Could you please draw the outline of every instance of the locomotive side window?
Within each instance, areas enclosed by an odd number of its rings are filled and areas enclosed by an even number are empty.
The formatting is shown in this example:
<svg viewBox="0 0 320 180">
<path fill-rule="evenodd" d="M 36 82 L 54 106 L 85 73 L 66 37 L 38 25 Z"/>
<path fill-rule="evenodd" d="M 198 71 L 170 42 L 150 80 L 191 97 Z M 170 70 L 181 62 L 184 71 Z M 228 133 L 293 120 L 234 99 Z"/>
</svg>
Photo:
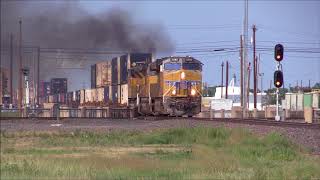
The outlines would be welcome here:
<svg viewBox="0 0 320 180">
<path fill-rule="evenodd" d="M 167 70 L 180 70 L 181 68 L 181 63 L 167 63 L 164 65 L 164 69 Z"/>
<path fill-rule="evenodd" d="M 183 69 L 188 70 L 200 70 L 201 71 L 202 70 L 201 65 L 202 64 L 196 63 L 183 63 Z"/>
</svg>

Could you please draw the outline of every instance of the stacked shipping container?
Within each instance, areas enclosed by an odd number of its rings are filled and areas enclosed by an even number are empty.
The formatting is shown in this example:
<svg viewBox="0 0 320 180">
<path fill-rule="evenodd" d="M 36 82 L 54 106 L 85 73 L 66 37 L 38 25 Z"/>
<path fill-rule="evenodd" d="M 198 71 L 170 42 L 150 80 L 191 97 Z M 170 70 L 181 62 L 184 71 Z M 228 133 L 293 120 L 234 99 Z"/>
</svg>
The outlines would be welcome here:
<svg viewBox="0 0 320 180">
<path fill-rule="evenodd" d="M 67 93 L 67 78 L 57 78 L 51 79 L 49 90 L 51 95 L 48 99 L 49 102 L 69 104 L 76 102 L 81 105 L 100 103 L 109 104 L 111 103 L 116 104 L 127 104 L 130 93 L 132 97 L 132 93 L 128 92 L 130 82 L 128 82 L 129 70 L 132 67 L 150 63 L 152 58 L 152 54 L 148 53 L 133 53 L 114 58 L 110 61 L 101 62 L 91 66 L 91 89 L 86 89 L 80 90 L 73 93 Z"/>
<path fill-rule="evenodd" d="M 52 94 L 67 93 L 67 79 L 65 78 L 53 78 L 50 83 L 51 83 L 50 93 Z"/>
</svg>

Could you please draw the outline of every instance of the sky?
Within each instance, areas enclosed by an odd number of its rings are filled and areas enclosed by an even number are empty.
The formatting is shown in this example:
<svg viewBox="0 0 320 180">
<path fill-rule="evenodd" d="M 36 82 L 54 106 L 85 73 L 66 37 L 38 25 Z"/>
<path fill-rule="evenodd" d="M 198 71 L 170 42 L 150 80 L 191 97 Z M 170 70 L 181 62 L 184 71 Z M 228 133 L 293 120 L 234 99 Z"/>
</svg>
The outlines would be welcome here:
<svg viewBox="0 0 320 180">
<path fill-rule="evenodd" d="M 94 13 L 105 10 L 113 6 L 117 6 L 128 9 L 135 12 L 135 15 L 141 18 L 141 24 L 145 20 L 149 23 L 153 21 L 162 23 L 165 27 L 176 45 L 176 53 L 171 55 L 190 55 L 198 59 L 204 63 L 203 80 L 211 85 L 219 85 L 221 82 L 221 62 L 228 60 L 231 65 L 231 69 L 230 75 L 236 74 L 237 81 L 239 84 L 239 52 L 230 53 L 216 52 L 188 53 L 178 53 L 183 51 L 187 51 L 193 48 L 208 49 L 230 48 L 239 47 L 240 35 L 243 31 L 244 1 L 238 0 L 233 1 L 133 1 L 122 1 L 118 2 L 114 1 L 83 1 L 82 4 L 89 12 Z M 281 63 L 284 71 L 285 87 L 294 86 L 301 80 L 304 86 L 308 85 L 309 81 L 313 84 L 320 81 L 320 1 L 311 1 L 307 0 L 303 1 L 288 0 L 278 1 L 249 0 L 249 37 L 252 37 L 252 25 L 255 24 L 257 28 L 256 37 L 256 48 L 269 48 L 269 51 L 261 51 L 257 50 L 257 55 L 260 55 L 260 72 L 264 73 L 263 80 L 263 87 L 269 87 L 272 79 L 276 64 L 273 55 L 273 48 L 278 43 L 284 44 L 284 58 Z M 293 48 L 306 50 L 312 50 L 313 53 L 309 52 L 286 52 L 286 48 L 291 49 Z M 251 63 L 253 58 L 253 53 L 251 50 L 248 52 Z"/>
<path fill-rule="evenodd" d="M 231 64 L 229 77 L 236 76 L 236 84 L 239 84 L 240 70 L 239 51 L 232 52 L 214 51 L 218 49 L 239 48 L 240 44 L 240 36 L 243 32 L 244 0 L 206 1 L 128 1 L 84 0 L 79 3 L 89 14 L 97 15 L 116 7 L 128 10 L 133 17 L 140 24 L 151 24 L 162 25 L 164 31 L 167 32 L 172 41 L 175 46 L 175 51 L 169 54 L 164 54 L 156 53 L 157 57 L 171 56 L 192 56 L 203 62 L 203 81 L 211 85 L 220 85 L 221 81 L 221 63 L 227 61 Z M 284 45 L 284 58 L 282 62 L 282 66 L 284 74 L 284 87 L 294 86 L 302 80 L 304 86 L 308 85 L 309 79 L 312 85 L 320 81 L 320 1 L 316 0 L 249 0 L 249 40 L 252 35 L 252 25 L 255 24 L 257 28 L 256 39 L 257 55 L 260 55 L 259 71 L 263 74 L 263 89 L 269 88 L 276 65 L 273 55 L 273 49 L 276 44 L 280 43 Z M 68 83 L 73 87 L 68 90 L 74 90 L 85 87 L 89 87 L 90 71 L 89 67 L 85 70 L 68 70 L 68 73 L 62 73 L 62 75 L 69 74 L 76 74 L 76 78 L 72 77 Z M 36 0 L 32 3 L 41 3 L 48 7 L 53 3 L 66 2 L 64 1 L 44 1 Z M 250 48 L 248 52 L 248 59 L 251 63 L 253 58 L 252 46 L 249 42 Z M 25 40 L 31 43 L 32 40 L 25 35 Z M 202 52 L 193 52 L 198 49 Z M 46 13 L 43 8 L 42 13 Z M 259 78 L 259 88 L 261 87 Z"/>
</svg>

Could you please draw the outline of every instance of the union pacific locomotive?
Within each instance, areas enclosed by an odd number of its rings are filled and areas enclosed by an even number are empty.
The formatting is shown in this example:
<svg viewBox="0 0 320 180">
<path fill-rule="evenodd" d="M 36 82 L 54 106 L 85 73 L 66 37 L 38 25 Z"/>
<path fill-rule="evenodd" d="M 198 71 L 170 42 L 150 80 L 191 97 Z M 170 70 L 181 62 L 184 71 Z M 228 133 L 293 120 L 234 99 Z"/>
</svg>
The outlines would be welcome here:
<svg viewBox="0 0 320 180">
<path fill-rule="evenodd" d="M 58 103 L 74 107 L 87 106 L 129 107 L 135 109 L 138 115 L 159 115 L 182 116 L 182 115 L 193 116 L 201 111 L 201 104 L 202 66 L 201 62 L 192 57 L 180 57 L 174 56 L 161 58 L 152 62 L 151 54 L 141 53 L 134 53 L 116 57 L 111 60 L 96 64 L 92 69 L 91 78 L 92 84 L 90 89 L 85 89 L 73 92 L 69 92 L 65 94 L 52 95 L 45 98 L 43 102 Z"/>
</svg>

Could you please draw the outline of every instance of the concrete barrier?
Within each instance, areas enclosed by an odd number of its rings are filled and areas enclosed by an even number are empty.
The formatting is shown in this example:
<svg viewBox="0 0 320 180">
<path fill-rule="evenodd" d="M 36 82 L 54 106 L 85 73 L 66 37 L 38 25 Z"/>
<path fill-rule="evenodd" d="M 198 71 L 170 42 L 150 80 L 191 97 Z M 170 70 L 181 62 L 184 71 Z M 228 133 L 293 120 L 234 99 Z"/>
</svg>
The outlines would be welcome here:
<svg viewBox="0 0 320 180">
<path fill-rule="evenodd" d="M 231 117 L 234 118 L 242 118 L 243 117 L 243 113 L 242 110 L 243 112 L 243 107 L 239 106 L 236 106 L 232 107 L 231 113 Z"/>
<path fill-rule="evenodd" d="M 258 112 L 256 108 L 254 108 L 253 111 L 253 118 L 258 118 Z"/>
<path fill-rule="evenodd" d="M 276 114 L 276 107 L 266 107 L 265 110 L 265 118 L 274 118 Z"/>
<path fill-rule="evenodd" d="M 221 116 L 221 118 L 225 118 L 225 110 L 223 109 L 220 110 Z"/>
<path fill-rule="evenodd" d="M 313 111 L 312 107 L 304 107 L 304 118 L 306 123 L 312 123 L 313 117 Z"/>
</svg>

